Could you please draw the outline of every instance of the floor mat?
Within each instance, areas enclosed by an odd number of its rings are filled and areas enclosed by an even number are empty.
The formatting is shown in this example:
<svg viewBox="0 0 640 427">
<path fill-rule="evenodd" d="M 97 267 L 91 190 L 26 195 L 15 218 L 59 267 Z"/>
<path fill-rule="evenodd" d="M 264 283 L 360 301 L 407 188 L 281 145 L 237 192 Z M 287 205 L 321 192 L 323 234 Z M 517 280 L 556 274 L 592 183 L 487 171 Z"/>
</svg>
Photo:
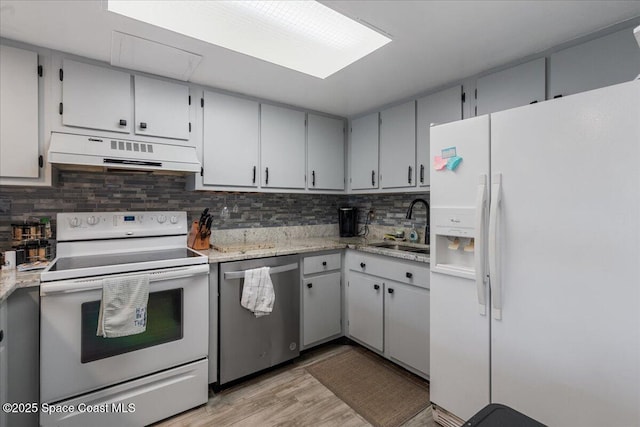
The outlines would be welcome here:
<svg viewBox="0 0 640 427">
<path fill-rule="evenodd" d="M 364 349 L 354 348 L 321 361 L 307 367 L 307 371 L 374 426 L 381 427 L 397 427 L 410 419 L 429 405 L 429 392 L 427 382 L 407 372 L 376 355 Z"/>
</svg>

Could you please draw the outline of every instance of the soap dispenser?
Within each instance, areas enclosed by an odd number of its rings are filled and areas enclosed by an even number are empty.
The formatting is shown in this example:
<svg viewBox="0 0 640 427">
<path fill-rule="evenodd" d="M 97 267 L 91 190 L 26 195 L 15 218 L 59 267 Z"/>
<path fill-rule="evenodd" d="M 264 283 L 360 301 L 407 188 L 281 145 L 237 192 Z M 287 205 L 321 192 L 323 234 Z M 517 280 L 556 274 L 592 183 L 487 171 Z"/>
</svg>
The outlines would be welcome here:
<svg viewBox="0 0 640 427">
<path fill-rule="evenodd" d="M 419 238 L 418 233 L 415 228 L 415 227 L 412 226 L 412 228 L 409 234 L 409 239 L 411 243 L 417 243 Z"/>
</svg>

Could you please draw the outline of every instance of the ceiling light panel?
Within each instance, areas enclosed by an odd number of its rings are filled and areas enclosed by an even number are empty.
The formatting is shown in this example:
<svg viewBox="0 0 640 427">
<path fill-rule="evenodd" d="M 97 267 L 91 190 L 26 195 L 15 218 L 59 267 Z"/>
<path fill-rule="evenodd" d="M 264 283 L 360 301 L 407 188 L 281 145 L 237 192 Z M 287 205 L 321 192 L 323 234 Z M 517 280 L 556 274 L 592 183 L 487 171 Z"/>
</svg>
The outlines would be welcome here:
<svg viewBox="0 0 640 427">
<path fill-rule="evenodd" d="M 390 38 L 339 13 L 315 1 L 307 0 L 295 1 L 195 1 L 107 0 L 107 10 L 207 42 L 320 78 L 325 78 L 390 42 Z"/>
</svg>

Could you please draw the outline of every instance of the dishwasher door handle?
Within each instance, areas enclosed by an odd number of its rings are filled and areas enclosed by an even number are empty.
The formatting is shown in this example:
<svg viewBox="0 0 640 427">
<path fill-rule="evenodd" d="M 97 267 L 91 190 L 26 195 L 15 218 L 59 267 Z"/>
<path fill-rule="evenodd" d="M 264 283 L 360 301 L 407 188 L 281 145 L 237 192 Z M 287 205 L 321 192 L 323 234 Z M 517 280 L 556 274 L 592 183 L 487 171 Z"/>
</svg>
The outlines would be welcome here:
<svg viewBox="0 0 640 427">
<path fill-rule="evenodd" d="M 271 267 L 268 274 L 276 274 L 294 270 L 298 268 L 298 263 L 293 263 L 291 264 L 281 266 Z M 245 271 L 232 271 L 224 273 L 224 280 L 233 279 L 243 279 L 245 276 Z"/>
</svg>

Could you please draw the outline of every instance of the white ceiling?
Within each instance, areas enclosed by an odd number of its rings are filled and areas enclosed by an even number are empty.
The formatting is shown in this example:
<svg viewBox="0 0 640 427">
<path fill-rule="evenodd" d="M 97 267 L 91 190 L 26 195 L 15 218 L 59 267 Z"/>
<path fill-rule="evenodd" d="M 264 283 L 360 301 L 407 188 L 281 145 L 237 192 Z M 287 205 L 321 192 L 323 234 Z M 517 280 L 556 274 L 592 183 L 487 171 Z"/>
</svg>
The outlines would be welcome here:
<svg viewBox="0 0 640 427">
<path fill-rule="evenodd" d="M 363 20 L 391 35 L 394 40 L 386 46 L 324 80 L 313 77 L 105 11 L 101 0 L 0 0 L 0 36 L 32 44 L 109 62 L 112 30 L 116 30 L 176 47 L 204 56 L 190 81 L 199 84 L 333 114 L 350 117 L 536 53 L 573 39 L 640 15 L 640 1 L 382 1 L 322 1 L 328 6 L 350 17 Z"/>
</svg>

